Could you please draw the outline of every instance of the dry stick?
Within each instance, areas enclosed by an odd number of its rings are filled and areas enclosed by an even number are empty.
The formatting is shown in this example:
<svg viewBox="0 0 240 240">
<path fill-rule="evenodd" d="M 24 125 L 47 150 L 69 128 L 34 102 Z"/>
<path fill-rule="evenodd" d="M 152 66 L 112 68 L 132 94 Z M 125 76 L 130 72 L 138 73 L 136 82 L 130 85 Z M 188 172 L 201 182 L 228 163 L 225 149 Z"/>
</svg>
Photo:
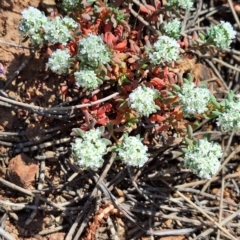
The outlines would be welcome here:
<svg viewBox="0 0 240 240">
<path fill-rule="evenodd" d="M 140 16 L 139 15 L 139 14 L 132 9 L 132 4 L 129 4 L 129 9 L 132 15 L 135 17 L 150 30 L 155 34 L 159 35 L 159 31 L 158 31 L 155 29 L 146 21 Z"/>
<path fill-rule="evenodd" d="M 227 145 L 225 149 L 225 152 L 228 152 L 231 144 L 234 136 L 235 134 L 234 130 L 233 132 L 232 130 L 230 137 L 229 137 Z"/>
<path fill-rule="evenodd" d="M 226 66 L 226 67 L 238 72 L 240 72 L 240 69 L 229 64 L 223 61 L 216 58 L 212 58 L 212 60 L 224 66 Z"/>
<path fill-rule="evenodd" d="M 229 91 L 228 87 L 223 79 L 221 75 L 212 62 L 207 59 L 204 59 L 209 65 L 217 76 L 221 81 L 221 82 L 227 91 L 228 89 Z"/>
<path fill-rule="evenodd" d="M 59 226 L 53 229 L 47 229 L 40 232 L 38 234 L 42 236 L 45 235 L 46 235 L 60 231 L 70 226 L 68 225 L 70 224 L 64 224 L 66 225 Z"/>
<path fill-rule="evenodd" d="M 179 185 L 176 185 L 175 188 L 179 189 L 189 187 L 193 187 L 194 185 L 194 187 L 205 184 L 205 183 L 209 181 L 207 180 L 199 180 L 199 181 L 187 183 Z M 234 173 L 232 174 L 228 174 L 226 177 L 225 175 L 225 179 L 229 179 L 237 177 L 240 177 L 240 173 Z M 221 179 L 221 177 L 219 176 L 215 177 L 212 177 L 211 181 L 214 182 Z"/>
<path fill-rule="evenodd" d="M 84 215 L 88 209 L 91 203 L 92 198 L 94 198 L 96 194 L 98 189 L 98 185 L 102 182 L 109 170 L 114 161 L 116 154 L 114 153 L 112 153 L 111 157 L 108 164 L 106 166 L 103 172 L 98 181 L 91 194 L 86 202 L 82 211 L 78 216 L 70 229 L 65 239 L 66 240 L 71 240 L 76 229 L 81 219 Z M 82 228 L 82 225 L 81 225 L 74 239 L 81 239 L 79 238 L 84 228 Z"/>
<path fill-rule="evenodd" d="M 220 223 L 221 226 L 224 226 L 225 225 L 230 221 L 236 217 L 240 214 L 240 209 L 231 215 L 227 217 L 222 221 Z M 195 240 L 197 240 L 201 238 L 201 237 L 205 237 L 204 238 L 212 233 L 215 229 L 214 228 L 211 228 L 207 229 L 207 230 L 203 232 L 194 239 Z"/>
<path fill-rule="evenodd" d="M 213 195 L 208 193 L 202 192 L 199 190 L 191 188 L 181 188 L 179 189 L 178 187 L 179 191 L 189 192 L 204 196 L 205 197 L 216 200 L 220 200 L 220 197 L 217 195 Z M 238 207 L 238 204 L 233 202 L 231 202 L 227 200 L 223 199 L 223 202 L 229 205 L 236 207 Z"/>
<path fill-rule="evenodd" d="M 196 27 L 194 28 L 193 28 L 185 30 L 182 32 L 180 33 L 184 36 L 186 36 L 186 33 L 189 33 L 195 31 L 207 30 L 209 28 L 207 27 Z"/>
<path fill-rule="evenodd" d="M 66 111 L 60 114 L 64 114 L 65 115 L 61 115 L 57 113 L 50 114 L 52 113 L 47 113 L 41 110 L 37 110 L 32 108 L 31 105 L 25 104 L 24 104 L 23 108 L 28 110 L 35 114 L 45 117 L 52 118 L 60 119 L 61 120 L 65 120 L 66 118 L 70 118 L 72 117 L 71 113 L 72 112 L 68 113 Z M 11 104 L 0 101 L 0 106 L 2 106 L 15 109 L 19 109 L 18 105 L 22 104 Z M 8 96 L 7 98 L 9 99 Z M 0 91 L 1 93 L 1 89 Z"/>
<path fill-rule="evenodd" d="M 223 51 L 231 54 L 232 55 L 236 55 L 240 56 L 240 51 L 238 51 L 234 49 L 223 49 Z"/>
<path fill-rule="evenodd" d="M 34 52 L 32 52 L 29 58 L 26 59 L 14 73 L 5 83 L 4 90 L 6 90 L 6 89 L 11 83 L 19 74 L 27 65 L 29 62 L 34 56 Z"/>
<path fill-rule="evenodd" d="M 167 185 L 168 187 L 174 191 L 180 196 L 193 207 L 203 214 L 203 215 L 215 225 L 221 230 L 232 240 L 237 240 L 236 238 L 227 231 L 228 230 L 224 228 L 211 217 L 206 213 L 199 207 L 195 204 L 188 198 L 186 197 L 180 192 L 173 187 L 170 186 L 165 180 L 161 179 L 161 181 Z"/>
<path fill-rule="evenodd" d="M 213 181 L 213 178 L 217 176 L 218 174 L 223 168 L 232 158 L 233 156 L 234 158 L 234 155 L 240 152 L 240 146 L 238 146 L 226 159 L 221 165 L 219 169 L 215 174 L 212 179 L 208 180 L 202 189 L 201 192 L 205 192 L 205 191 L 208 187 Z"/>
<path fill-rule="evenodd" d="M 39 206 L 29 205 L 25 203 L 14 203 L 6 201 L 4 201 L 0 200 L 0 206 L 3 205 L 10 206 L 12 211 L 18 211 L 22 210 L 26 208 L 27 209 L 37 209 L 46 211 L 50 211 L 54 209 L 53 207 L 47 206 Z"/>
<path fill-rule="evenodd" d="M 82 104 L 74 106 L 66 107 L 59 107 L 45 108 L 28 104 L 20 102 L 7 98 L 0 96 L 0 100 L 16 105 L 17 105 L 24 108 L 25 107 L 32 109 L 36 109 L 36 110 L 45 112 L 46 111 L 64 111 L 77 109 L 87 107 L 93 106 L 97 104 L 99 104 L 106 101 L 111 99 L 119 95 L 119 93 L 117 92 L 99 100 L 91 102 L 86 104 Z"/>
<path fill-rule="evenodd" d="M 147 215 L 153 217 L 158 217 L 162 219 L 166 219 L 168 220 L 170 219 L 184 223 L 192 224 L 198 226 L 202 225 L 202 222 L 198 220 L 190 219 L 186 217 L 180 217 L 176 216 L 171 213 L 172 214 L 164 214 L 160 212 L 155 213 L 154 211 L 154 215 L 152 212 L 145 209 L 139 209 L 135 207 L 132 210 L 133 212 L 140 213 L 144 215 Z M 204 222 L 204 224 L 209 225 L 210 225 L 210 222 Z"/>
<path fill-rule="evenodd" d="M 237 14 L 232 2 L 232 0 L 228 0 L 228 3 L 231 10 L 233 14 L 235 20 L 237 24 L 239 29 L 240 29 L 240 22 Z"/>
<path fill-rule="evenodd" d="M 137 0 L 133 0 L 131 1 L 140 7 L 146 7 L 144 5 Z M 151 11 L 147 9 L 149 12 L 150 15 Z"/>
<path fill-rule="evenodd" d="M 199 17 L 203 4 L 203 0 L 200 0 L 198 1 L 197 12 L 195 13 L 194 14 L 193 20 L 190 21 L 186 28 L 188 29 L 192 27 L 196 24 L 196 21 Z"/>
<path fill-rule="evenodd" d="M 223 200 L 224 196 L 223 196 L 225 185 L 225 181 L 223 177 L 221 184 L 221 192 L 220 199 L 219 214 L 219 224 L 221 224 L 222 216 L 223 204 Z M 217 236 L 217 240 L 220 240 L 221 231 L 218 229 Z M 224 174 L 224 170 L 222 170 L 222 174 Z"/>
<path fill-rule="evenodd" d="M 35 195 L 31 192 L 14 184 L 7 181 L 0 177 L 0 183 L 4 184 L 4 185 L 9 187 L 13 189 L 23 193 L 30 196 L 34 197 Z M 59 205 L 41 196 L 40 195 L 40 200 L 44 201 L 45 202 L 54 207 L 63 211 L 67 211 L 65 210 L 68 208 L 62 207 Z"/>
<path fill-rule="evenodd" d="M 182 23 L 181 32 L 185 32 L 184 31 L 186 27 L 186 24 L 189 17 L 189 11 L 185 11 L 185 14 L 184 19 Z"/>
<path fill-rule="evenodd" d="M 14 151 L 14 153 L 26 152 L 39 150 L 56 145 L 62 144 L 65 143 L 69 143 L 72 139 L 72 137 L 66 137 L 61 139 L 50 141 L 52 142 L 45 142 L 38 145 L 31 146 L 27 147 L 23 146 L 24 147 L 20 147 L 18 146 L 20 145 L 15 145 L 20 148 L 16 148 Z"/>
<path fill-rule="evenodd" d="M 0 183 L 4 184 L 6 186 L 10 187 L 10 188 L 23 193 L 29 196 L 35 197 L 34 196 L 34 194 L 30 191 L 20 187 L 8 181 L 7 181 L 0 177 Z"/>
<path fill-rule="evenodd" d="M 4 239 L 9 240 L 17 240 L 13 237 L 7 232 L 2 228 L 0 226 L 0 234 Z"/>
<path fill-rule="evenodd" d="M 41 161 L 40 166 L 40 172 L 39 177 L 38 190 L 40 191 L 42 190 L 45 176 L 45 161 Z M 37 207 L 31 214 L 27 220 L 25 221 L 25 225 L 29 225 L 33 220 L 37 213 Z M 40 198 L 39 199 L 40 193 L 35 195 L 34 205 L 39 206 Z"/>
<path fill-rule="evenodd" d="M 32 47 L 27 47 L 13 43 L 11 43 L 4 41 L 0 40 L 0 44 L 8 45 L 14 47 L 25 49 L 35 49 Z"/>
</svg>

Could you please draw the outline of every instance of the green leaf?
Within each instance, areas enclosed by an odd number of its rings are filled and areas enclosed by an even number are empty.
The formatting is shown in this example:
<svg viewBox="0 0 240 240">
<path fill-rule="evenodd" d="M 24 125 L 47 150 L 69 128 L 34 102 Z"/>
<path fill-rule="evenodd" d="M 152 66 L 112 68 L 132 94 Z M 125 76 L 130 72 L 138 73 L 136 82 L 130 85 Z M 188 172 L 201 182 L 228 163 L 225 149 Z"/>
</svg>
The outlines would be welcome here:
<svg viewBox="0 0 240 240">
<path fill-rule="evenodd" d="M 175 90 L 178 92 L 182 91 L 181 90 L 180 86 L 176 85 L 177 84 L 172 84 L 172 86 L 174 89 Z"/>
<path fill-rule="evenodd" d="M 193 131 L 192 126 L 191 125 L 187 125 L 187 133 L 189 138 L 192 139 L 193 135 L 192 137 Z"/>
<path fill-rule="evenodd" d="M 234 97 L 234 93 L 231 89 L 231 92 L 230 90 L 227 96 L 227 100 L 228 98 L 229 102 L 233 101 Z"/>
<path fill-rule="evenodd" d="M 189 82 L 192 82 L 193 80 L 193 76 L 189 73 L 187 73 L 187 78 Z"/>
<path fill-rule="evenodd" d="M 220 115 L 220 112 L 216 111 L 214 111 L 205 118 L 209 120 L 214 119 Z"/>
<path fill-rule="evenodd" d="M 104 138 L 100 139 L 103 141 L 106 146 L 109 145 L 111 145 L 113 143 L 109 140 Z"/>
<path fill-rule="evenodd" d="M 217 101 L 214 95 L 212 94 L 211 93 L 210 98 L 211 103 L 212 103 L 219 109 L 221 106 L 220 105 Z"/>
<path fill-rule="evenodd" d="M 201 33 L 198 33 L 199 38 L 203 41 L 205 41 L 206 37 Z"/>
<path fill-rule="evenodd" d="M 207 82 L 203 82 L 202 84 L 201 82 L 200 88 L 206 88 L 207 86 Z"/>
<path fill-rule="evenodd" d="M 71 134 L 69 135 L 74 136 L 78 136 L 83 137 L 85 133 L 84 131 L 79 128 L 73 128 Z"/>
<path fill-rule="evenodd" d="M 193 144 L 193 141 L 186 137 L 184 139 L 186 143 L 190 146 L 194 145 Z"/>
<path fill-rule="evenodd" d="M 180 150 L 184 153 L 187 153 L 189 150 L 187 148 L 183 148 Z"/>
</svg>

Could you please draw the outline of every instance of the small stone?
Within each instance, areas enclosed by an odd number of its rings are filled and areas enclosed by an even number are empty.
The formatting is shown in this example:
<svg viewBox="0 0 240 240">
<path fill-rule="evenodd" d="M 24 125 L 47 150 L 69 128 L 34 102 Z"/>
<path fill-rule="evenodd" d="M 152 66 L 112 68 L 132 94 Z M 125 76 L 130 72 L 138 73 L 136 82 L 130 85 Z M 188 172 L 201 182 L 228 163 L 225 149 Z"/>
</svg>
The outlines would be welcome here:
<svg viewBox="0 0 240 240">
<path fill-rule="evenodd" d="M 30 158 L 26 155 L 23 153 L 21 153 L 10 160 L 7 171 L 7 175 L 10 181 L 13 183 L 26 189 L 29 189 L 33 187 L 32 185 L 35 180 L 35 176 L 37 175 L 39 169 L 38 164 L 38 162 Z"/>
</svg>

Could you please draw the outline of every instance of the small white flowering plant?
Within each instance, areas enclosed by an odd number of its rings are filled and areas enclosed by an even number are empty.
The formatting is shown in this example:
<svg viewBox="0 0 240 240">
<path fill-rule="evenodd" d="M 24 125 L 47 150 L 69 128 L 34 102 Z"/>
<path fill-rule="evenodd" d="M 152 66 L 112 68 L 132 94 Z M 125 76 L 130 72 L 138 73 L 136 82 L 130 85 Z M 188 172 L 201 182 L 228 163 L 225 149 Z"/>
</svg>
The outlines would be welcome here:
<svg viewBox="0 0 240 240">
<path fill-rule="evenodd" d="M 168 0 L 167 2 L 167 6 L 171 6 L 169 7 L 175 6 L 179 8 L 181 8 L 185 10 L 193 10 L 193 8 L 194 0 Z"/>
<path fill-rule="evenodd" d="M 96 73 L 93 69 L 85 67 L 79 71 L 74 72 L 74 76 L 76 80 L 76 84 L 78 87 L 82 87 L 87 89 L 90 90 L 96 89 L 98 86 L 102 84 L 102 80 L 99 78 L 98 78 Z"/>
<path fill-rule="evenodd" d="M 217 172 L 221 165 L 219 160 L 222 156 L 222 151 L 221 147 L 218 143 L 210 142 L 206 139 L 200 139 L 188 145 L 188 147 L 184 149 L 182 149 L 185 155 L 184 158 L 184 163 L 185 167 L 189 169 L 195 174 L 201 178 L 208 179 L 209 179 Z"/>
<path fill-rule="evenodd" d="M 56 18 L 52 19 L 47 18 L 42 12 L 37 9 L 33 7 L 29 7 L 28 9 L 24 9 L 22 13 L 22 19 L 21 19 L 18 27 L 21 34 L 25 37 L 29 37 L 34 45 L 38 46 L 46 42 L 53 44 L 58 43 L 62 43 L 60 44 L 66 45 L 68 41 L 72 38 L 71 30 L 75 29 L 79 26 L 73 19 L 67 16 L 63 18 L 57 16 Z"/>
<path fill-rule="evenodd" d="M 158 91 L 158 90 L 144 86 L 145 85 L 140 85 L 134 90 L 132 92 L 129 96 L 129 101 L 128 103 L 130 108 L 134 109 L 138 115 L 143 116 L 148 116 L 153 113 L 160 109 L 160 107 L 159 106 L 155 104 L 154 100 L 158 98 L 160 95 Z"/>
<path fill-rule="evenodd" d="M 140 167 L 142 167 L 148 160 L 147 152 L 148 150 L 147 146 L 146 146 L 143 144 L 139 135 L 135 136 L 129 136 L 126 134 L 125 135 L 124 133 L 123 140 L 120 144 L 116 150 L 118 154 L 118 156 L 123 162 L 129 166 Z"/>
<path fill-rule="evenodd" d="M 166 36 L 160 36 L 157 41 L 153 44 L 153 46 L 151 50 L 148 50 L 148 56 L 151 64 L 152 63 L 154 65 L 158 65 L 162 64 L 171 63 L 172 61 L 176 61 L 179 57 L 180 49 L 180 47 L 177 41 L 174 39 L 170 37 Z"/>
<path fill-rule="evenodd" d="M 48 60 L 47 66 L 55 73 L 59 74 L 60 75 L 67 74 L 70 67 L 71 67 L 72 63 L 71 55 L 70 54 L 67 49 L 62 49 L 64 50 L 58 49 L 57 50 L 53 52 Z"/>
<path fill-rule="evenodd" d="M 103 135 L 104 131 L 104 127 L 99 127 L 101 128 L 92 129 L 88 131 L 84 132 L 83 130 L 79 129 L 73 129 L 71 136 L 72 135 L 77 136 L 74 143 L 72 143 L 72 155 L 77 165 L 79 165 L 84 168 L 88 168 L 93 169 L 99 168 L 103 165 L 104 161 L 103 156 L 107 154 L 107 146 L 112 144 L 111 143 L 108 139 L 107 139 L 100 137 Z"/>
<path fill-rule="evenodd" d="M 220 21 L 220 24 L 216 25 L 212 25 L 207 31 L 207 44 L 212 44 L 218 48 L 220 49 L 229 48 L 230 45 L 232 41 L 236 36 L 236 32 L 237 33 L 233 28 L 232 25 L 228 22 Z"/>
<path fill-rule="evenodd" d="M 178 19 L 174 19 L 174 20 L 166 22 L 163 26 L 163 30 L 166 35 L 175 39 L 179 39 L 180 35 L 181 28 L 182 24 Z"/>
<path fill-rule="evenodd" d="M 183 79 L 184 83 L 182 87 L 176 86 L 178 85 L 173 85 L 173 86 L 177 92 L 176 93 L 179 99 L 178 104 L 182 105 L 182 111 L 184 116 L 187 117 L 191 117 L 195 114 L 202 114 L 208 109 L 207 107 L 209 102 L 211 98 L 211 94 L 209 90 L 205 87 L 207 86 L 203 84 L 198 87 L 197 87 L 195 83 L 192 82 L 191 76 L 190 75 L 189 79 Z"/>
<path fill-rule="evenodd" d="M 60 43 L 64 45 L 66 45 L 68 41 L 72 38 L 71 30 L 77 28 L 78 26 L 78 24 L 72 19 L 68 17 L 60 18 L 61 17 L 57 17 L 52 20 L 49 20 L 43 27 L 45 33 L 44 38 L 46 41 L 53 44 Z"/>
<path fill-rule="evenodd" d="M 81 62 L 81 65 L 88 65 L 94 67 L 96 67 L 109 63 L 111 59 L 111 55 L 110 50 L 109 50 L 107 45 L 103 43 L 103 42 L 100 36 L 92 35 L 94 34 L 89 34 L 88 36 L 84 37 L 79 41 L 78 46 L 78 57 Z"/>
<path fill-rule="evenodd" d="M 226 99 L 221 103 L 220 104 L 222 109 L 219 110 L 221 111 L 215 111 L 214 113 L 218 116 L 217 119 L 217 125 L 224 131 L 233 131 L 235 132 L 240 130 L 240 95 L 234 95 L 233 91 L 230 91 Z"/>
<path fill-rule="evenodd" d="M 47 17 L 40 11 L 36 8 L 35 8 L 31 6 L 22 11 L 22 18 L 20 21 L 18 28 L 21 34 L 25 37 L 26 37 L 30 38 L 34 45 L 38 46 L 44 42 L 44 33 L 43 28 L 48 22 L 49 21 Z"/>
<path fill-rule="evenodd" d="M 63 9 L 66 11 L 70 11 L 75 9 L 81 6 L 80 3 L 80 1 L 78 0 L 63 0 L 62 3 Z"/>
</svg>

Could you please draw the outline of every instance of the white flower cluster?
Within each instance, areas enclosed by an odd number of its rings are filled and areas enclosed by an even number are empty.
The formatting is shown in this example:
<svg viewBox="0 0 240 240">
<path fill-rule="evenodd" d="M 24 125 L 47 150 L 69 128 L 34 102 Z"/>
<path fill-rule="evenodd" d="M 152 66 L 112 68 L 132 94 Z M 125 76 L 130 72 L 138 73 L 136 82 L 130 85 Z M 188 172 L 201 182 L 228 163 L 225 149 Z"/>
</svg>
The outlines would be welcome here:
<svg viewBox="0 0 240 240">
<path fill-rule="evenodd" d="M 79 4 L 79 0 L 64 0 L 62 1 L 63 7 L 64 9 L 69 10 L 74 9 Z"/>
<path fill-rule="evenodd" d="M 78 45 L 79 48 L 78 57 L 82 62 L 82 64 L 86 64 L 90 65 L 94 67 L 108 63 L 111 59 L 110 56 L 110 52 L 106 44 L 104 44 L 100 36 L 90 34 L 82 39 L 81 39 Z"/>
<path fill-rule="evenodd" d="M 193 6 L 194 1 L 192 0 L 168 0 L 167 2 L 167 6 L 173 6 L 175 5 L 180 8 L 187 10 L 191 10 Z"/>
<path fill-rule="evenodd" d="M 121 142 L 121 147 L 116 150 L 118 153 L 118 155 L 123 162 L 130 166 L 136 166 L 141 167 L 148 161 L 147 152 L 148 149 L 147 146 L 143 145 L 138 135 L 137 137 L 124 135 L 124 139 L 122 143 Z"/>
<path fill-rule="evenodd" d="M 192 82 L 190 82 L 186 81 L 179 92 L 177 92 L 177 96 L 179 97 L 179 102 L 182 106 L 182 108 L 184 116 L 191 116 L 195 114 L 200 114 L 204 113 L 207 109 L 207 105 L 210 99 L 210 92 L 207 88 L 203 87 L 196 87 L 196 85 Z"/>
<path fill-rule="evenodd" d="M 217 121 L 217 125 L 221 127 L 224 131 L 230 130 L 231 131 L 236 131 L 240 130 L 240 95 L 237 95 L 236 98 L 237 98 L 234 102 L 234 100 L 226 102 L 225 111 L 218 116 Z"/>
<path fill-rule="evenodd" d="M 180 37 L 181 25 L 182 25 L 180 21 L 178 19 L 174 19 L 173 21 L 166 22 L 163 27 L 163 29 L 166 35 L 175 39 L 178 39 Z"/>
<path fill-rule="evenodd" d="M 210 142 L 209 142 L 205 139 L 201 139 L 193 146 L 189 146 L 188 149 L 187 153 L 185 153 L 184 162 L 186 167 L 192 171 L 195 174 L 202 178 L 209 179 L 217 172 L 220 166 L 220 163 L 218 159 L 222 157 L 222 150 L 220 145 L 216 143 Z"/>
<path fill-rule="evenodd" d="M 85 168 L 92 168 L 90 169 L 98 168 L 102 166 L 104 161 L 103 157 L 107 152 L 107 146 L 110 142 L 111 141 L 106 141 L 106 139 L 101 138 L 102 133 L 101 129 L 97 128 L 98 129 L 91 129 L 90 131 L 82 133 L 82 138 L 77 138 L 75 139 L 75 143 L 72 143 L 72 153 L 73 157 L 77 163 L 81 166 Z"/>
<path fill-rule="evenodd" d="M 176 40 L 167 36 L 160 36 L 153 46 L 153 52 L 150 52 L 148 53 L 150 61 L 153 65 L 156 65 L 167 62 L 170 63 L 173 61 L 177 60 L 179 56 L 180 47 Z"/>
<path fill-rule="evenodd" d="M 73 29 L 77 27 L 78 25 L 74 20 L 68 17 L 60 18 L 61 17 L 57 17 L 52 20 L 47 22 L 43 27 L 45 34 L 44 39 L 45 37 L 45 40 L 53 44 L 58 43 L 62 43 L 60 44 L 66 45 L 70 38 L 71 38 L 71 34 L 70 29 Z"/>
<path fill-rule="evenodd" d="M 220 49 L 227 48 L 229 47 L 232 41 L 235 37 L 236 36 L 236 32 L 233 28 L 231 24 L 228 22 L 220 21 L 220 24 L 215 26 L 211 26 L 207 31 L 208 36 L 210 40 L 216 47 Z"/>
<path fill-rule="evenodd" d="M 44 41 L 44 40 L 54 44 L 57 43 L 62 43 L 64 46 L 71 37 L 71 33 L 70 30 L 78 27 L 78 25 L 72 18 L 66 17 L 62 18 L 58 17 L 52 20 L 48 19 L 44 14 L 37 9 L 33 7 L 29 7 L 28 9 L 24 9 L 22 13 L 22 18 L 19 24 L 19 30 L 21 34 L 30 38 L 35 45 L 41 45 Z"/>
<path fill-rule="evenodd" d="M 47 66 L 54 72 L 60 75 L 67 73 L 69 68 L 70 68 L 71 64 L 71 57 L 67 49 L 62 50 L 60 49 L 56 49 L 58 50 L 54 51 L 48 60 Z"/>
<path fill-rule="evenodd" d="M 81 70 L 74 73 L 75 79 L 76 79 L 76 83 L 78 87 L 82 87 L 87 89 L 92 90 L 96 88 L 101 84 L 102 84 L 102 80 L 98 78 L 94 70 L 88 69 L 81 69 Z"/>
<path fill-rule="evenodd" d="M 154 100 L 159 97 L 159 92 L 155 89 L 150 88 L 145 86 L 138 86 L 129 96 L 129 104 L 130 108 L 134 109 L 140 116 L 148 116 L 153 113 L 160 109 L 160 107 L 155 104 Z"/>
<path fill-rule="evenodd" d="M 43 37 L 43 28 L 48 22 L 48 18 L 42 12 L 35 8 L 30 6 L 29 8 L 23 10 L 22 13 L 22 18 L 20 21 L 18 29 L 23 36 L 27 36 L 32 40 L 33 44 L 38 45 L 42 44 L 44 40 Z"/>
</svg>

